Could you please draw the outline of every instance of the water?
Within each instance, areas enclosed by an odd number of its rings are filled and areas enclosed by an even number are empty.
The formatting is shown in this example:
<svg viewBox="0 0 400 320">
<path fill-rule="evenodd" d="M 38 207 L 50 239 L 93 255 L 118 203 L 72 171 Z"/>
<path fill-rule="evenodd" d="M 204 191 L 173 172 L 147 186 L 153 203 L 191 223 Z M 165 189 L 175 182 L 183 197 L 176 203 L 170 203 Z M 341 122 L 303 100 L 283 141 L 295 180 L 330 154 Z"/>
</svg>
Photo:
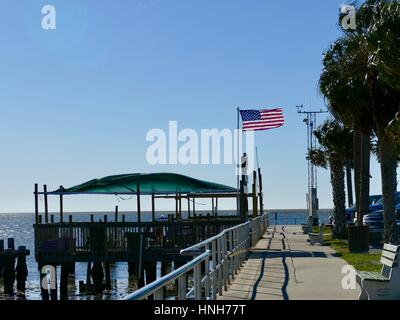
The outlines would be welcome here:
<svg viewBox="0 0 400 320">
<path fill-rule="evenodd" d="M 40 277 L 37 264 L 34 257 L 34 232 L 33 228 L 34 220 L 34 213 L 7 213 L 5 214 L 0 214 L 0 239 L 5 239 L 5 247 L 7 244 L 7 238 L 14 238 L 16 247 L 24 245 L 30 250 L 30 254 L 27 258 L 27 263 L 29 275 L 27 282 L 27 289 L 25 297 L 11 297 L 2 295 L 3 289 L 2 283 L 0 281 L 0 299 L 5 299 L 12 300 L 17 299 L 40 300 Z M 70 278 L 69 291 L 69 300 L 92 300 L 96 299 L 109 300 L 116 300 L 121 298 L 137 289 L 137 282 L 133 279 L 129 279 L 128 268 L 126 263 L 117 263 L 113 265 L 111 271 L 112 289 L 98 296 L 88 295 L 83 295 L 79 293 L 79 281 L 86 281 L 86 271 L 87 265 L 84 263 L 76 263 L 76 271 L 75 278 Z M 307 213 L 303 210 L 274 210 L 269 212 L 270 224 L 285 225 L 301 224 L 307 222 Z M 77 213 L 73 215 L 73 221 L 89 221 L 90 217 L 90 213 Z M 321 210 L 320 217 L 320 222 L 328 222 L 330 214 L 328 210 Z M 126 213 L 126 221 L 136 221 L 136 214 L 132 213 Z M 151 221 L 151 213 L 142 213 L 142 221 Z M 94 213 L 95 221 L 102 219 L 106 213 Z M 221 215 L 235 215 L 234 211 L 226 211 L 218 213 Z M 112 222 L 114 214 L 108 214 L 108 220 Z M 60 275 L 59 266 L 56 274 Z M 162 214 L 167 216 L 168 212 Z M 204 216 L 208 213 L 204 211 Z M 68 219 L 66 214 L 64 219 Z M 57 221 L 57 214 L 55 220 Z"/>
</svg>

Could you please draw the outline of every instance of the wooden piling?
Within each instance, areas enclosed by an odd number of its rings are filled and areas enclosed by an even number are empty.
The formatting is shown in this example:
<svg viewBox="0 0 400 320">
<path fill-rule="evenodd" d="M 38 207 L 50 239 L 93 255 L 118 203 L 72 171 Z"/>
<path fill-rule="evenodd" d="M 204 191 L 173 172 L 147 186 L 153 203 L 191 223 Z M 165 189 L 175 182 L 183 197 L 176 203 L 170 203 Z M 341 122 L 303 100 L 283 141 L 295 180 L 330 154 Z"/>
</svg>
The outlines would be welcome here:
<svg viewBox="0 0 400 320">
<path fill-rule="evenodd" d="M 156 221 L 155 214 L 155 196 L 153 193 L 151 197 L 152 205 L 152 221 L 154 222 Z"/>
<path fill-rule="evenodd" d="M 17 262 L 16 271 L 17 287 L 17 291 L 22 292 L 20 293 L 25 293 L 26 289 L 26 280 L 28 276 L 28 270 L 26 262 L 26 247 L 21 245 L 18 249 Z"/>
<path fill-rule="evenodd" d="M 92 278 L 94 286 L 94 291 L 97 293 L 99 293 L 103 291 L 103 286 L 104 274 L 102 264 L 101 262 L 94 262 L 93 265 L 93 267 L 91 271 Z"/>
<path fill-rule="evenodd" d="M 68 300 L 68 278 L 70 266 L 67 264 L 65 263 L 61 265 L 60 287 L 60 300 L 64 300 L 62 301 Z"/>
<path fill-rule="evenodd" d="M 48 217 L 48 200 L 47 189 L 47 185 L 45 185 L 43 186 L 44 194 L 44 201 L 45 217 L 45 223 L 47 224 L 49 222 Z"/>
<path fill-rule="evenodd" d="M 4 266 L 3 273 L 4 289 L 4 293 L 7 295 L 14 295 L 15 270 L 15 257 L 14 250 L 10 249 L 6 249 L 4 255 L 4 261 L 3 259 Z"/>
<path fill-rule="evenodd" d="M 110 264 L 111 263 L 107 262 L 105 264 L 104 262 L 105 276 L 106 281 L 105 288 L 108 290 L 112 289 L 111 288 L 111 277 Z"/>
<path fill-rule="evenodd" d="M 15 250 L 15 239 L 13 238 L 8 238 L 8 249 L 9 249 L 13 251 Z"/>
<path fill-rule="evenodd" d="M 119 208 L 117 205 L 115 208 L 115 222 L 118 222 L 118 214 Z"/>
<path fill-rule="evenodd" d="M 38 184 L 35 184 L 34 186 L 34 190 L 35 206 L 35 223 L 36 225 L 39 224 L 39 206 L 38 189 Z"/>
<path fill-rule="evenodd" d="M 45 287 L 43 282 L 47 282 L 47 274 L 42 272 L 44 271 L 42 270 L 44 266 L 43 264 L 39 264 L 38 267 L 40 276 L 40 280 L 41 296 L 43 301 L 49 301 L 49 294 L 47 286 L 47 283 Z"/>
<path fill-rule="evenodd" d="M 63 223 L 63 212 L 64 214 L 63 210 L 64 212 L 63 205 L 63 196 L 61 193 L 59 197 L 60 203 L 60 222 Z M 62 187 L 61 185 L 60 188 Z"/>
<path fill-rule="evenodd" d="M 90 260 L 87 264 L 87 268 L 86 283 L 86 290 L 87 292 L 91 285 L 91 262 Z"/>
<path fill-rule="evenodd" d="M 55 283 L 51 284 L 50 291 L 50 297 L 52 301 L 57 301 L 58 299 L 58 292 L 57 275 L 57 265 L 53 265 L 54 269 L 53 268 L 54 275 L 51 277 L 54 282 Z"/>
<path fill-rule="evenodd" d="M 141 209 L 140 192 L 140 185 L 138 182 L 137 187 L 137 221 L 140 222 L 141 222 Z"/>
</svg>

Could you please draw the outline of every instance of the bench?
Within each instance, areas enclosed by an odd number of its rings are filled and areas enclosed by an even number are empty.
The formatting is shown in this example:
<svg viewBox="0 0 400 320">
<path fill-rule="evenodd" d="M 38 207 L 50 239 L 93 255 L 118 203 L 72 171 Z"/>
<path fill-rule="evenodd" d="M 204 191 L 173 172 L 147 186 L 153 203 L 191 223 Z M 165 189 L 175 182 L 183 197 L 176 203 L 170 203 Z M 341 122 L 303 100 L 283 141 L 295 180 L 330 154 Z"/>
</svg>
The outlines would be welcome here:
<svg viewBox="0 0 400 320">
<path fill-rule="evenodd" d="M 308 233 L 312 232 L 312 226 L 308 224 L 302 224 L 302 228 L 303 234 L 310 234 Z"/>
<path fill-rule="evenodd" d="M 321 244 L 319 245 L 324 245 L 324 241 L 323 237 L 324 233 L 324 225 L 323 223 L 320 227 L 320 232 L 318 233 L 309 233 L 309 237 L 310 243 L 311 245 L 315 245 L 317 243 Z"/>
<path fill-rule="evenodd" d="M 357 271 L 356 274 L 357 282 L 361 288 L 361 293 L 358 300 L 396 300 L 400 299 L 400 271 L 398 265 L 399 250 L 400 246 L 385 244 L 384 247 L 381 258 L 381 262 L 383 265 L 381 272 L 367 272 Z"/>
</svg>

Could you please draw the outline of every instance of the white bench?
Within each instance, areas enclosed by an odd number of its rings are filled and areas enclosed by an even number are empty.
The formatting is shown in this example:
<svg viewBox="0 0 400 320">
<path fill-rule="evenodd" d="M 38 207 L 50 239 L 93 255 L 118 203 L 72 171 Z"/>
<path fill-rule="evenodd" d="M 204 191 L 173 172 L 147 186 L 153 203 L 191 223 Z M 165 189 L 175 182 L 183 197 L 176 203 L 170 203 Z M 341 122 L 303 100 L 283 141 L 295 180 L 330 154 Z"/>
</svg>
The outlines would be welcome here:
<svg viewBox="0 0 400 320">
<path fill-rule="evenodd" d="M 312 245 L 316 245 L 314 244 L 318 243 L 321 245 L 324 245 L 324 241 L 323 237 L 324 233 L 324 225 L 323 223 L 320 227 L 320 232 L 318 233 L 309 233 L 310 244 Z"/>
<path fill-rule="evenodd" d="M 381 261 L 383 265 L 381 272 L 366 272 L 358 271 L 356 272 L 357 282 L 361 288 L 361 293 L 359 297 L 360 300 L 396 300 L 400 299 L 400 270 L 398 264 L 399 252 L 400 246 L 391 245 L 385 244 L 382 254 Z"/>
</svg>

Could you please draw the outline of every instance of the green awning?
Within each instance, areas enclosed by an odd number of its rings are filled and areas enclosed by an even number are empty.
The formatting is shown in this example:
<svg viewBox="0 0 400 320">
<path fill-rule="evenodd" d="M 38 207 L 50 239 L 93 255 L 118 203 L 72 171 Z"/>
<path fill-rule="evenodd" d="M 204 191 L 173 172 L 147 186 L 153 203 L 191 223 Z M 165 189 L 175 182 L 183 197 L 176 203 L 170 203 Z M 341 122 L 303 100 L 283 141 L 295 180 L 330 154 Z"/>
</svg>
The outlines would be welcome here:
<svg viewBox="0 0 400 320">
<path fill-rule="evenodd" d="M 164 194 L 201 194 L 224 193 L 236 193 L 238 189 L 223 185 L 196 179 L 182 175 L 170 173 L 164 173 L 142 174 L 137 173 L 135 174 L 130 174 L 110 176 L 100 179 L 95 179 L 67 189 L 63 187 L 49 194 L 119 194 L 123 195 L 130 194 L 137 194 L 138 184 L 140 188 L 140 194 Z"/>
</svg>

